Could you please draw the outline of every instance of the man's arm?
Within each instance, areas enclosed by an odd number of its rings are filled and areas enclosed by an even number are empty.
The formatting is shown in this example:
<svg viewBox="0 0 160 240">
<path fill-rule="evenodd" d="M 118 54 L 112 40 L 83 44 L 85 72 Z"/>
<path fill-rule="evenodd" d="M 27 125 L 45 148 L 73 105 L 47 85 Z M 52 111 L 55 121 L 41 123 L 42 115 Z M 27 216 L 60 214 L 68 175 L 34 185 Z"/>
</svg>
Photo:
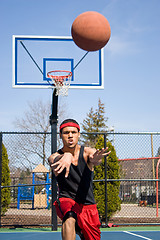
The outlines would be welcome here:
<svg viewBox="0 0 160 240">
<path fill-rule="evenodd" d="M 67 152 L 63 154 L 60 154 L 57 152 L 53 154 L 48 158 L 48 161 L 56 176 L 58 176 L 64 169 L 65 168 L 66 168 L 66 172 L 65 177 L 68 177 L 70 167 L 73 157 L 71 153 Z"/>
</svg>

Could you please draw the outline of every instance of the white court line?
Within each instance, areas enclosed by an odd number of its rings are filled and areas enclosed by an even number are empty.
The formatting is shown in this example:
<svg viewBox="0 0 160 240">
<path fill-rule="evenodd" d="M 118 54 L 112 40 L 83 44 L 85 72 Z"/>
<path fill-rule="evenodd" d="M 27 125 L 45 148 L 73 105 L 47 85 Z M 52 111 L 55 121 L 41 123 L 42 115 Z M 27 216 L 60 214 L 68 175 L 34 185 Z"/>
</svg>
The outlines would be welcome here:
<svg viewBox="0 0 160 240">
<path fill-rule="evenodd" d="M 143 239 L 149 240 L 153 240 L 150 238 L 149 238 L 139 235 L 126 231 L 122 231 L 124 232 L 131 235 L 139 237 Z"/>
</svg>

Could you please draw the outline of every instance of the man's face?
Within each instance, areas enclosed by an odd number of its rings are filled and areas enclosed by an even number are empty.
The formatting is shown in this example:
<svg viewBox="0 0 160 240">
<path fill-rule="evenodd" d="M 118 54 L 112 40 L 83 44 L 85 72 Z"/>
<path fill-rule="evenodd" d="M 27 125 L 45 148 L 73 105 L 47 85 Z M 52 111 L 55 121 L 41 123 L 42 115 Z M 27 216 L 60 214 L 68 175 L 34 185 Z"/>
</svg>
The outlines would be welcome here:
<svg viewBox="0 0 160 240">
<path fill-rule="evenodd" d="M 67 126 L 68 127 L 64 127 L 62 130 L 62 134 L 61 132 L 60 136 L 62 139 L 64 146 L 71 148 L 73 148 L 77 145 L 80 134 L 78 131 L 79 130 L 75 127 Z"/>
</svg>

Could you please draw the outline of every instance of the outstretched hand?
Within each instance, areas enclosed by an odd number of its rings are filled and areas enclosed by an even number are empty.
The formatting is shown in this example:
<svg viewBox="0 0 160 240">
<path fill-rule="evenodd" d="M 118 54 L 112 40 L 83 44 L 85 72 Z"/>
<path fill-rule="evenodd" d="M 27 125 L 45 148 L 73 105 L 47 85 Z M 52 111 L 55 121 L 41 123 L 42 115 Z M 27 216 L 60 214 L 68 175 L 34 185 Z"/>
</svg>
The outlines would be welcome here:
<svg viewBox="0 0 160 240">
<path fill-rule="evenodd" d="M 72 158 L 73 158 L 71 153 L 65 153 L 58 161 L 52 164 L 51 165 L 52 169 L 53 168 L 55 175 L 56 175 L 60 174 L 66 167 L 66 169 L 65 177 L 68 177 L 71 164 L 72 160 Z"/>
<path fill-rule="evenodd" d="M 111 151 L 107 152 L 108 148 L 108 147 L 104 149 L 103 147 L 102 150 L 97 149 L 94 153 L 89 155 L 89 160 L 94 166 L 95 164 L 95 166 L 100 164 L 103 157 L 108 156 L 109 155 Z"/>
</svg>

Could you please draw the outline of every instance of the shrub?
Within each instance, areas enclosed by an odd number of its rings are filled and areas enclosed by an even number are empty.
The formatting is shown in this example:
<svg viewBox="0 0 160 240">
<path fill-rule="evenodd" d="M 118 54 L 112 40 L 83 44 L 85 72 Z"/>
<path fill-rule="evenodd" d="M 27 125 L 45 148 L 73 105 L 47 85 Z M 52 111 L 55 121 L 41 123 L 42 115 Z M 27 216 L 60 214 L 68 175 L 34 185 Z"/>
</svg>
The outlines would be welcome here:
<svg viewBox="0 0 160 240">
<path fill-rule="evenodd" d="M 119 197 L 119 192 L 120 182 L 118 181 L 113 181 L 115 182 L 109 181 L 111 182 L 107 182 L 107 219 L 109 220 L 110 218 L 116 211 L 121 209 L 121 201 Z M 107 158 L 107 179 L 119 179 L 119 168 L 118 159 L 116 155 L 116 150 L 115 152 L 114 146 L 112 146 L 111 142 L 107 142 L 108 151 L 112 151 L 111 152 Z M 104 181 L 102 182 L 95 182 L 94 185 L 94 191 L 95 199 L 97 203 L 97 207 L 101 218 L 102 218 L 103 221 L 105 218 L 105 183 Z M 105 163 L 103 158 L 101 165 L 95 167 L 94 175 L 94 179 L 98 180 L 99 179 L 105 179 Z M 104 146 L 104 140 L 103 136 L 100 136 L 97 142 L 96 147 L 98 149 L 102 149 Z"/>
<path fill-rule="evenodd" d="M 2 146 L 2 186 L 6 186 L 10 185 L 11 180 L 10 179 L 9 161 L 7 151 L 3 143 Z M 1 191 L 1 214 L 4 215 L 8 208 L 10 203 L 10 188 L 2 188 Z"/>
</svg>

